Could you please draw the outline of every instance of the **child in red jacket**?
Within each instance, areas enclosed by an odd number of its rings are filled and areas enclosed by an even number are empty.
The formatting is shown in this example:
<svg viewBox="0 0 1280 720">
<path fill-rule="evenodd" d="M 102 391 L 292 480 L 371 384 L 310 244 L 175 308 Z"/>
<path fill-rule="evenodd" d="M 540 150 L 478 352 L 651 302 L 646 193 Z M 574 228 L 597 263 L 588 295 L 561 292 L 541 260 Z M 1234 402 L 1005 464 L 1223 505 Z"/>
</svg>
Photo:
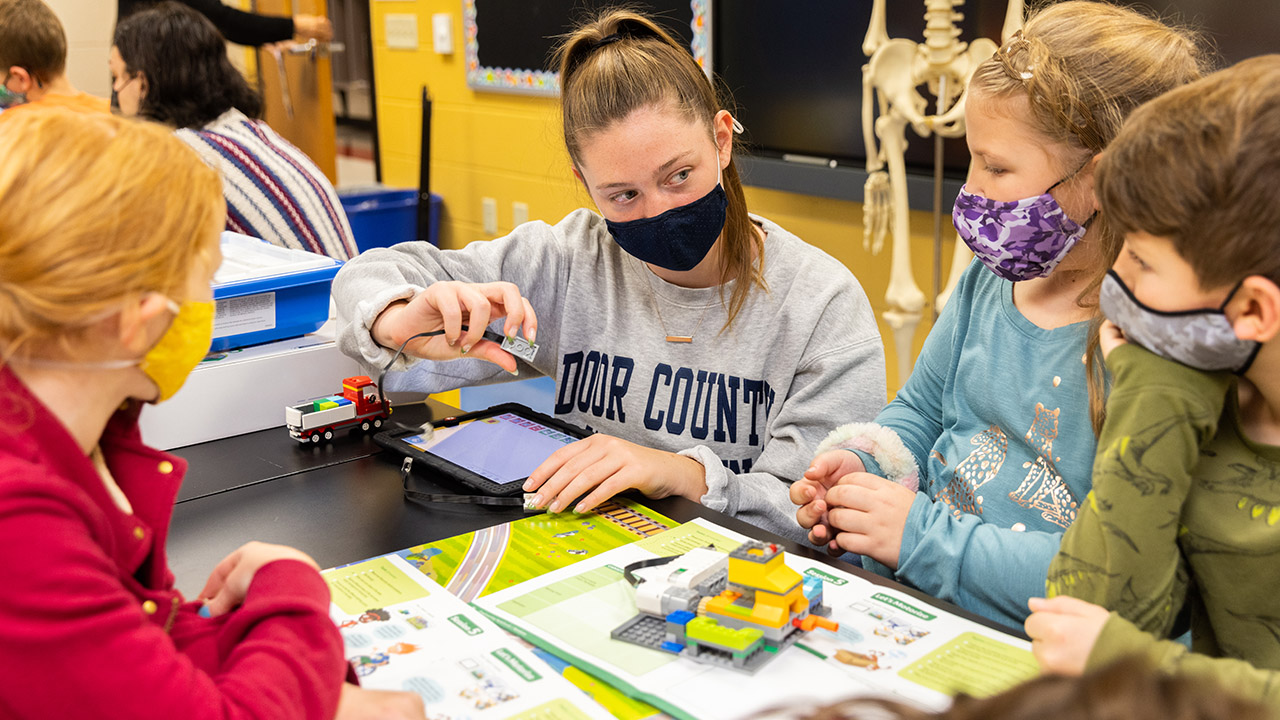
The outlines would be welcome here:
<svg viewBox="0 0 1280 720">
<path fill-rule="evenodd" d="M 312 558 L 293 548 L 249 542 L 218 565 L 197 602 L 186 601 L 176 589 L 164 552 L 172 508 L 186 463 L 142 444 L 136 421 L 142 404 L 170 397 L 209 348 L 213 317 L 210 280 L 220 261 L 218 233 L 224 223 L 220 176 L 162 127 L 117 118 L 40 109 L 1 122 L 0 212 L 0 579 L 0 718 L 331 718 L 424 716 L 416 695 L 365 691 L 343 682 L 347 671 L 340 635 L 328 617 L 329 593 Z"/>
</svg>

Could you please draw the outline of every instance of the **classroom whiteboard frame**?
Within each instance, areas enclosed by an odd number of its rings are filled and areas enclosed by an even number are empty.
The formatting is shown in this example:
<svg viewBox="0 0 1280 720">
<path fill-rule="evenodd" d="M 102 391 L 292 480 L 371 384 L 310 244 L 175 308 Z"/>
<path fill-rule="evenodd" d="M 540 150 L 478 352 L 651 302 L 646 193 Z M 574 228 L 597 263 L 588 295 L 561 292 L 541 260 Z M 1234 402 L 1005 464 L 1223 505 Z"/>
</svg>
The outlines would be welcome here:
<svg viewBox="0 0 1280 720">
<path fill-rule="evenodd" d="M 478 37 L 476 0 L 463 0 L 463 25 L 465 41 L 466 83 L 474 90 L 541 96 L 557 96 L 560 89 L 558 72 L 526 68 L 495 68 L 480 65 Z M 690 49 L 695 59 L 709 78 L 712 73 L 712 29 L 711 0 L 690 0 L 692 15 L 691 27 L 693 39 Z"/>
</svg>

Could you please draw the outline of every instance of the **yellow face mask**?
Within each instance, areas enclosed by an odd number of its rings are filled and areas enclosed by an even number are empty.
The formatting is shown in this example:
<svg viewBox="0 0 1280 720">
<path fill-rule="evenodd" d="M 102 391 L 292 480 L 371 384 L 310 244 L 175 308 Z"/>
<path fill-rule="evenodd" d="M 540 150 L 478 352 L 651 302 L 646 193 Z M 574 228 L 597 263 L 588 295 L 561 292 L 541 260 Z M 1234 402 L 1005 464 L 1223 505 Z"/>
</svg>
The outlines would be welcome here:
<svg viewBox="0 0 1280 720">
<path fill-rule="evenodd" d="M 215 305 L 214 301 L 186 301 L 179 304 L 169 299 L 169 308 L 176 316 L 166 331 L 139 363 L 139 367 L 159 388 L 159 396 L 151 402 L 159 403 L 169 399 L 180 389 L 191 372 L 209 351 L 212 339 Z"/>
</svg>

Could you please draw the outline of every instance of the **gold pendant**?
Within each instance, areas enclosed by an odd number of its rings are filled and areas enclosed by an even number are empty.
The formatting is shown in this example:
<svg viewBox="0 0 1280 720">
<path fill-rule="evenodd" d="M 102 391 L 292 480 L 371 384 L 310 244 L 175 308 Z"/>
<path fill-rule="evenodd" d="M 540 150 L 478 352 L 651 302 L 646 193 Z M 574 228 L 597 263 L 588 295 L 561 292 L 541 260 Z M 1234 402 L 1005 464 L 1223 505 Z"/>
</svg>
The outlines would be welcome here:
<svg viewBox="0 0 1280 720">
<path fill-rule="evenodd" d="M 670 343 L 692 343 L 694 337 L 690 336 L 666 335 L 665 340 Z"/>
</svg>

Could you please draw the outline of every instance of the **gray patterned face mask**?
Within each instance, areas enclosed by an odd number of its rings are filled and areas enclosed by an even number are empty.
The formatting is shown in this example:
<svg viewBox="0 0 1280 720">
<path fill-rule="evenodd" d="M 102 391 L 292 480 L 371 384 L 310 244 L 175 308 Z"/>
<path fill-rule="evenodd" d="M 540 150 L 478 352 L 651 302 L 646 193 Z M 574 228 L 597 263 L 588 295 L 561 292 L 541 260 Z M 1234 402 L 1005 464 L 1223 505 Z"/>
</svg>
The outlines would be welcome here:
<svg viewBox="0 0 1280 720">
<path fill-rule="evenodd" d="M 1219 308 L 1209 308 L 1172 312 L 1154 310 L 1140 303 L 1114 271 L 1109 271 L 1101 286 L 1100 303 L 1103 314 L 1123 331 L 1128 338 L 1156 354 L 1196 369 L 1211 371 L 1229 370 L 1242 375 L 1252 362 L 1260 347 L 1258 342 L 1238 339 L 1223 310 L 1239 286 L 1235 288 Z"/>
</svg>

